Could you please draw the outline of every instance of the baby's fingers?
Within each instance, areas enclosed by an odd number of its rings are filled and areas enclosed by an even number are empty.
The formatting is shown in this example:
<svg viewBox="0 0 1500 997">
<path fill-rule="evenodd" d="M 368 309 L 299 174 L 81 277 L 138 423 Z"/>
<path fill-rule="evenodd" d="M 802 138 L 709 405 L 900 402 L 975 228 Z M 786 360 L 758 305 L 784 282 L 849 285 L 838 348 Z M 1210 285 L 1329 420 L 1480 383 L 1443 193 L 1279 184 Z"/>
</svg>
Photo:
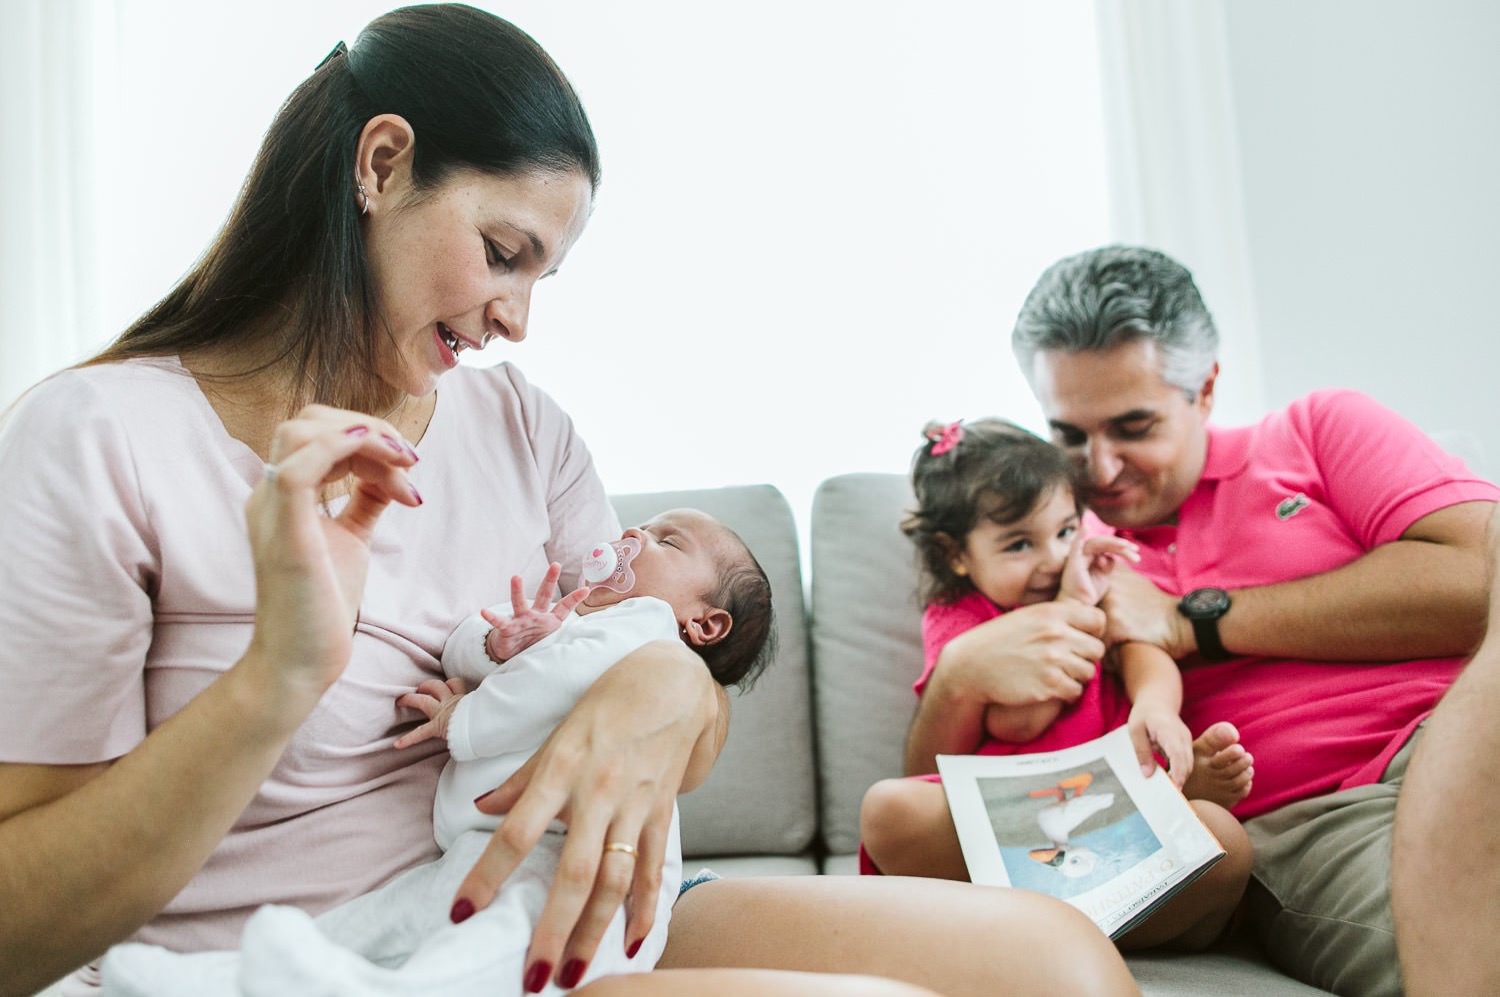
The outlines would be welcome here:
<svg viewBox="0 0 1500 997">
<path fill-rule="evenodd" d="M 518 575 L 513 575 L 510 584 L 511 597 L 513 616 L 521 616 L 527 609 L 522 577 Z M 497 626 L 501 625 L 499 620 L 493 618 L 489 615 L 485 615 L 485 619 L 493 625 Z"/>
<path fill-rule="evenodd" d="M 564 598 L 554 607 L 553 612 L 558 619 L 564 619 L 585 600 L 592 590 L 586 585 L 575 590 Z"/>
<path fill-rule="evenodd" d="M 557 562 L 551 562 L 545 575 L 538 588 L 532 607 L 536 612 L 547 612 L 551 603 L 551 595 L 555 591 L 561 572 L 561 565 Z"/>
<path fill-rule="evenodd" d="M 441 736 L 435 723 L 428 722 L 400 736 L 393 743 L 393 747 L 397 749 L 403 749 Z"/>
</svg>

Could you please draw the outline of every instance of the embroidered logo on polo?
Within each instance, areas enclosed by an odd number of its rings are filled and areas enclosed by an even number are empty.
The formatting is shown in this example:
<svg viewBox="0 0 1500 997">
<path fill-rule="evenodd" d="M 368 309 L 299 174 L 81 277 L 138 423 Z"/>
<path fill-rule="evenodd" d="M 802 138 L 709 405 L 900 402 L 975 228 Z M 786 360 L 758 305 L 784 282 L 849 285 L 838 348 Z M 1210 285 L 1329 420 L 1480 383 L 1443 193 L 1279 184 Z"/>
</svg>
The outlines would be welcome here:
<svg viewBox="0 0 1500 997">
<path fill-rule="evenodd" d="M 1310 501 L 1304 494 L 1299 492 L 1280 501 L 1276 507 L 1276 515 L 1279 520 L 1286 521 L 1310 505 Z"/>
</svg>

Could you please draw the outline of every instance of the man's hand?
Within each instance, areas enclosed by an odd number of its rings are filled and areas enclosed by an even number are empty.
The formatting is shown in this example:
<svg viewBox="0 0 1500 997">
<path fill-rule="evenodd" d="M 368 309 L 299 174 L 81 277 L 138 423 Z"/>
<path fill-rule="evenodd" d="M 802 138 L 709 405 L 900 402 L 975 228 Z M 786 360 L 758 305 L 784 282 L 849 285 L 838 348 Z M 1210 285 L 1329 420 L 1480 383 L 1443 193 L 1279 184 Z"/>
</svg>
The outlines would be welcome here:
<svg viewBox="0 0 1500 997">
<path fill-rule="evenodd" d="M 1197 647 L 1190 622 L 1177 611 L 1178 599 L 1160 590 L 1148 579 L 1126 566 L 1120 565 L 1114 570 L 1109 589 L 1101 604 L 1107 615 L 1108 621 L 1105 637 L 1110 646 L 1131 641 L 1157 645 L 1177 661 L 1196 651 Z"/>
<path fill-rule="evenodd" d="M 493 626 L 485 641 L 487 655 L 497 663 L 503 663 L 558 629 L 566 618 L 592 591 L 588 586 L 581 586 L 553 606 L 551 598 L 561 572 L 560 564 L 553 561 L 539 586 L 534 602 L 526 604 L 521 576 L 512 576 L 511 591 L 513 614 L 511 618 L 500 617 L 487 609 L 481 610 L 481 616 Z"/>
<path fill-rule="evenodd" d="M 1100 609 L 1066 599 L 1022 607 L 956 636 L 943 649 L 922 696 L 908 736 L 905 764 L 906 774 L 936 772 L 934 755 L 972 753 L 984 736 L 983 717 L 989 704 L 1012 706 L 1076 700 L 1096 672 L 1095 662 L 1104 652 L 1105 615 Z"/>
</svg>

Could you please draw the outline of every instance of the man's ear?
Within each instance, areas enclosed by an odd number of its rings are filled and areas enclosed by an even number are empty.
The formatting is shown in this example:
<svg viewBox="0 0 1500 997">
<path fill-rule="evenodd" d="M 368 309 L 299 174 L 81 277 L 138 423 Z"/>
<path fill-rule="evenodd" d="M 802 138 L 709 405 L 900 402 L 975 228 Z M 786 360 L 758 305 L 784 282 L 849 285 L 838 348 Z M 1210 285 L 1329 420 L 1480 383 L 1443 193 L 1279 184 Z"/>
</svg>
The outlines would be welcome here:
<svg viewBox="0 0 1500 997">
<path fill-rule="evenodd" d="M 683 624 L 683 634 L 688 643 L 695 647 L 701 647 L 715 645 L 727 637 L 732 627 L 732 618 L 730 613 L 722 608 L 708 607 L 698 615 L 691 618 Z"/>
<path fill-rule="evenodd" d="M 1213 399 L 1216 380 L 1220 368 L 1217 362 L 1215 362 L 1198 394 L 1197 404 L 1206 418 L 1210 414 L 1213 406 Z"/>
<path fill-rule="evenodd" d="M 377 210 L 381 202 L 410 184 L 414 144 L 414 132 L 408 121 L 399 115 L 384 113 L 371 118 L 362 129 L 356 149 L 355 169 L 357 182 L 362 185 L 371 211 Z"/>
</svg>

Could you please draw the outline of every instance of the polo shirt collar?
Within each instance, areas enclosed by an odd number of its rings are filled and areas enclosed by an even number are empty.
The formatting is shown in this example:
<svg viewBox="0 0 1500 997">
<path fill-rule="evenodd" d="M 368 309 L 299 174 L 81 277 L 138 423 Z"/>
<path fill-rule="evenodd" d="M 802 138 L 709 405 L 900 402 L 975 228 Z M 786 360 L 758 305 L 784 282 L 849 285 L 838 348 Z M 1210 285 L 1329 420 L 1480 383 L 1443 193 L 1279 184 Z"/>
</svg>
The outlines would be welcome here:
<svg viewBox="0 0 1500 997">
<path fill-rule="evenodd" d="M 1200 480 L 1221 480 L 1237 476 L 1247 468 L 1253 427 L 1222 428 L 1208 425 L 1208 442 L 1204 468 Z"/>
</svg>

